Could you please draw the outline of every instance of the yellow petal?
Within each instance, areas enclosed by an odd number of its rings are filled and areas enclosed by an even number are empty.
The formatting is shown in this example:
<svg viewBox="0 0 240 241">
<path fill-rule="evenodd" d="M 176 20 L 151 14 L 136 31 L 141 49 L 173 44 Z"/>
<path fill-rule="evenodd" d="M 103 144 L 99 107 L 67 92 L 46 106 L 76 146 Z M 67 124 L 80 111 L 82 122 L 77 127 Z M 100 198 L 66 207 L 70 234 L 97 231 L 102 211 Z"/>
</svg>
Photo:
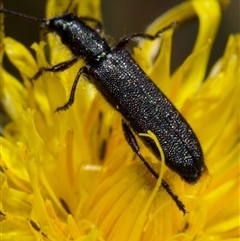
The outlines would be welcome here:
<svg viewBox="0 0 240 241">
<path fill-rule="evenodd" d="M 11 63 L 18 69 L 22 71 L 20 72 L 29 78 L 33 77 L 37 70 L 36 62 L 35 61 L 31 54 L 27 49 L 27 48 L 20 43 L 9 37 L 4 39 L 5 52 Z"/>
</svg>

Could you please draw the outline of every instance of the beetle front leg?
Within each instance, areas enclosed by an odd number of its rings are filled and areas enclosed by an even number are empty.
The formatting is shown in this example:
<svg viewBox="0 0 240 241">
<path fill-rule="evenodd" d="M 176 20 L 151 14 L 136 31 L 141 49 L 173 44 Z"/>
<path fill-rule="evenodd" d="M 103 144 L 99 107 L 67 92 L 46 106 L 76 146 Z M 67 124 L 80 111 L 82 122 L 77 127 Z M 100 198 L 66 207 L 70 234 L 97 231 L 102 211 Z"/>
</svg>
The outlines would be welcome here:
<svg viewBox="0 0 240 241">
<path fill-rule="evenodd" d="M 39 78 L 43 73 L 44 72 L 58 72 L 63 71 L 67 69 L 77 62 L 78 59 L 77 58 L 73 58 L 73 59 L 68 60 L 60 63 L 48 68 L 49 67 L 41 67 L 38 71 L 30 80 L 33 81 Z"/>
</svg>

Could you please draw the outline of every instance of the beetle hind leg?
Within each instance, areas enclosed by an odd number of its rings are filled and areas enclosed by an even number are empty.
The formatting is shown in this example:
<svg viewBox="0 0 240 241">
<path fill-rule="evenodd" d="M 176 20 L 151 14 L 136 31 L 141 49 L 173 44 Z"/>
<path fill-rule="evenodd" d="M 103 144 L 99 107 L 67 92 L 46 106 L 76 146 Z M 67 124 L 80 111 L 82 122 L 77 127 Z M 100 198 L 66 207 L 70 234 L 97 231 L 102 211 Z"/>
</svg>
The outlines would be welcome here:
<svg viewBox="0 0 240 241">
<path fill-rule="evenodd" d="M 122 124 L 123 132 L 126 140 L 132 149 L 137 155 L 143 163 L 156 179 L 160 178 L 159 177 L 159 175 L 151 166 L 142 155 L 140 151 L 140 148 L 134 135 L 130 128 L 124 120 L 123 119 Z M 181 202 L 176 194 L 171 190 L 170 186 L 166 183 L 164 179 L 162 179 L 161 185 L 167 192 L 171 197 L 179 209 L 179 210 L 183 212 L 184 216 L 186 214 L 185 205 Z"/>
</svg>

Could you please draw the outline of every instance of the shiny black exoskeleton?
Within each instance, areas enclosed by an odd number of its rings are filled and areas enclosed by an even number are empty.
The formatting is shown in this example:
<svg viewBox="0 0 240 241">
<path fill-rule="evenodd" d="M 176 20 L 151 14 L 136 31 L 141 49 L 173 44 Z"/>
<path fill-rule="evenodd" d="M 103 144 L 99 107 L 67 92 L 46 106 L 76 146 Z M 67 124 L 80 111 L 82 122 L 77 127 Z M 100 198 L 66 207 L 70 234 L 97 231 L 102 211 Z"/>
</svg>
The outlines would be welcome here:
<svg viewBox="0 0 240 241">
<path fill-rule="evenodd" d="M 43 71 L 61 71 L 71 66 L 80 58 L 85 59 L 85 66 L 81 68 L 78 72 L 74 82 L 69 100 L 64 106 L 58 108 L 57 111 L 68 109 L 73 104 L 76 87 L 80 77 L 83 74 L 90 77 L 92 82 L 106 99 L 123 117 L 123 130 L 127 141 L 133 150 L 139 157 L 157 179 L 158 175 L 154 170 L 146 161 L 141 154 L 136 140 L 131 130 L 136 134 L 145 133 L 149 130 L 154 133 L 158 140 L 164 153 L 166 165 L 172 170 L 177 173 L 187 182 L 192 184 L 197 182 L 206 168 L 204 161 L 203 153 L 199 142 L 191 127 L 168 99 L 143 71 L 124 47 L 131 39 L 140 37 L 152 40 L 159 38 L 160 33 L 171 27 L 171 25 L 156 33 L 154 36 L 146 34 L 134 34 L 121 40 L 115 47 L 111 48 L 101 35 L 101 24 L 96 20 L 89 18 L 81 18 L 69 13 L 64 13 L 63 15 L 49 19 L 34 19 L 42 22 L 44 26 L 48 31 L 57 33 L 61 39 L 62 43 L 68 47 L 74 56 L 71 60 L 66 61 L 50 68 L 41 68 L 34 78 L 36 79 Z M 140 137 L 148 148 L 150 148 L 157 158 L 161 159 L 159 151 L 154 141 L 147 137 Z M 163 180 L 162 185 L 171 196 L 181 211 L 186 212 L 183 204 L 171 190 L 167 183 Z M 25 17 L 23 14 L 16 14 L 8 10 L 0 9 L 0 12 L 9 13 Z M 89 26 L 89 23 L 94 24 L 94 28 Z"/>
</svg>

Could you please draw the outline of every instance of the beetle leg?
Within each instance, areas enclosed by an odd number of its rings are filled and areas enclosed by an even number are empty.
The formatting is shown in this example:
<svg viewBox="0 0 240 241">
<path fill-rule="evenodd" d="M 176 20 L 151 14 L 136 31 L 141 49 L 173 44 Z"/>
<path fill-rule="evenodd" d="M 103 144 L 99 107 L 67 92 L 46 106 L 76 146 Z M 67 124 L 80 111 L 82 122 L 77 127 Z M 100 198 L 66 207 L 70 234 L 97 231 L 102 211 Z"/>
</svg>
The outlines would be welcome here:
<svg viewBox="0 0 240 241">
<path fill-rule="evenodd" d="M 88 74 L 88 70 L 86 66 L 83 66 L 78 72 L 73 83 L 72 88 L 70 94 L 69 100 L 62 106 L 57 108 L 55 112 L 57 112 L 61 111 L 66 110 L 74 103 L 74 99 L 76 90 L 76 87 L 78 83 L 79 79 L 82 74 Z"/>
<path fill-rule="evenodd" d="M 156 179 L 160 178 L 159 177 L 159 176 L 155 171 L 145 159 L 142 155 L 140 151 L 140 149 L 136 139 L 133 133 L 130 128 L 124 120 L 123 119 L 122 124 L 123 132 L 126 140 L 132 149 L 134 151 L 144 164 L 149 170 Z"/>
<path fill-rule="evenodd" d="M 159 30 L 155 35 L 151 35 L 146 33 L 138 33 L 132 34 L 120 40 L 120 41 L 117 45 L 116 47 L 125 47 L 128 43 L 129 41 L 134 39 L 134 38 L 138 39 L 136 38 L 142 38 L 147 39 L 152 41 L 160 37 L 161 33 L 162 33 L 167 30 L 173 28 L 177 25 L 177 22 L 175 21 L 173 22 L 167 26 Z"/>
<path fill-rule="evenodd" d="M 70 9 L 72 5 L 74 0 L 70 0 L 68 5 L 66 9 L 63 14 L 68 14 L 69 13 L 69 9 Z"/>
<path fill-rule="evenodd" d="M 136 139 L 133 133 L 130 128 L 124 120 L 123 119 L 122 124 L 123 132 L 126 140 L 132 149 L 137 155 L 148 169 L 157 180 L 159 177 L 158 173 L 155 172 L 155 171 L 145 159 L 140 152 L 140 149 Z M 181 202 L 176 194 L 174 194 L 170 187 L 165 181 L 166 180 L 162 179 L 161 185 L 167 192 L 171 197 L 178 207 L 184 214 L 185 216 L 186 212 L 185 207 L 183 203 Z"/>
<path fill-rule="evenodd" d="M 67 69 L 77 62 L 78 59 L 75 56 L 74 58 L 60 63 L 49 68 L 45 67 L 41 67 L 38 71 L 30 80 L 32 81 L 38 79 L 42 74 L 42 73 L 46 71 L 47 72 L 58 72 L 63 71 Z"/>
<path fill-rule="evenodd" d="M 101 34 L 103 30 L 103 26 L 101 22 L 98 20 L 93 18 L 87 17 L 81 17 L 80 19 L 86 23 L 88 24 L 89 23 L 94 23 L 96 25 L 93 29 L 99 34 Z"/>
</svg>

